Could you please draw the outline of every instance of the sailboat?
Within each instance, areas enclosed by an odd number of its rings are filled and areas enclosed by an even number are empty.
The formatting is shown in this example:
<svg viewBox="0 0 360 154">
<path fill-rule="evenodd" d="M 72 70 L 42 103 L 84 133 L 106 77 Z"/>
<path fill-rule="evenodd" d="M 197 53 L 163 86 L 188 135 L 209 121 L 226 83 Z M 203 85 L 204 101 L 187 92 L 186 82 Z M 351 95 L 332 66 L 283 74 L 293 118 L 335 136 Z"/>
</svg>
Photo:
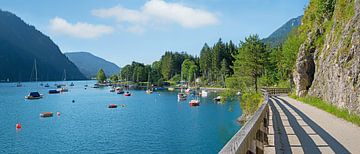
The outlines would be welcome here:
<svg viewBox="0 0 360 154">
<path fill-rule="evenodd" d="M 146 93 L 148 94 L 152 94 L 153 92 L 151 88 L 150 87 L 150 73 L 148 73 L 148 80 Z"/>
<path fill-rule="evenodd" d="M 199 106 L 200 104 L 200 100 L 198 96 L 199 95 L 196 95 L 194 100 L 193 98 L 189 103 L 190 106 Z M 194 72 L 194 77 L 195 87 L 196 89 L 196 76 Z"/>
<path fill-rule="evenodd" d="M 26 99 L 31 99 L 29 100 L 36 99 L 40 99 L 44 96 L 43 95 L 36 91 L 32 92 L 30 92 L 29 95 L 25 96 Z M 36 84 L 38 79 L 37 76 L 37 69 L 36 60 L 35 58 L 34 63 L 33 70 L 35 70 L 35 78 Z M 30 79 L 31 81 L 31 78 Z"/>
<path fill-rule="evenodd" d="M 181 82 L 181 88 L 180 93 L 178 93 L 177 97 L 178 95 L 178 101 L 181 101 L 186 100 L 187 96 L 183 91 L 183 86 L 182 88 L 183 84 L 182 83 L 183 79 L 183 75 L 181 71 L 181 79 L 180 84 Z"/>
<path fill-rule="evenodd" d="M 58 85 L 59 89 L 58 87 L 58 91 L 63 92 L 68 92 L 68 90 L 65 86 L 67 85 L 63 84 L 62 85 Z M 64 68 L 64 81 L 66 81 L 66 71 Z"/>
</svg>

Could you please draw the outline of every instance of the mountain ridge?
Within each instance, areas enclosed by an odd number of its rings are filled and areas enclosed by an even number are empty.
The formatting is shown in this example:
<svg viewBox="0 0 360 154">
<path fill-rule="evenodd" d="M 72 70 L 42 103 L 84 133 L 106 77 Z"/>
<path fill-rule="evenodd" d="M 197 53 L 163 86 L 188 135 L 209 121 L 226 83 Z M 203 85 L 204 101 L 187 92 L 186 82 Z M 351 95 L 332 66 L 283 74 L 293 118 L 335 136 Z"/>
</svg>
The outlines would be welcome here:
<svg viewBox="0 0 360 154">
<path fill-rule="evenodd" d="M 301 15 L 295 18 L 292 18 L 282 25 L 267 37 L 262 40 L 265 44 L 270 44 L 271 47 L 275 47 L 280 45 L 286 40 L 289 33 L 295 28 L 296 28 L 301 25 L 301 20 L 303 16 L 304 15 Z"/>
<path fill-rule="evenodd" d="M 38 71 L 38 80 L 62 80 L 65 69 L 66 71 L 68 80 L 79 80 L 86 79 L 85 77 L 71 61 L 61 52 L 59 48 L 49 37 L 38 30 L 33 26 L 27 23 L 11 12 L 0 10 L 0 79 L 3 80 L 8 79 L 11 81 L 34 81 L 35 79 L 30 77 L 33 72 L 33 67 L 35 59 L 36 59 Z"/>
<path fill-rule="evenodd" d="M 102 68 L 107 76 L 118 74 L 120 71 L 120 67 L 118 66 L 114 63 L 106 60 L 89 52 L 81 51 L 77 52 L 67 52 L 63 53 L 69 58 L 69 60 L 73 62 L 86 77 L 90 78 L 95 77 L 99 69 Z"/>
</svg>

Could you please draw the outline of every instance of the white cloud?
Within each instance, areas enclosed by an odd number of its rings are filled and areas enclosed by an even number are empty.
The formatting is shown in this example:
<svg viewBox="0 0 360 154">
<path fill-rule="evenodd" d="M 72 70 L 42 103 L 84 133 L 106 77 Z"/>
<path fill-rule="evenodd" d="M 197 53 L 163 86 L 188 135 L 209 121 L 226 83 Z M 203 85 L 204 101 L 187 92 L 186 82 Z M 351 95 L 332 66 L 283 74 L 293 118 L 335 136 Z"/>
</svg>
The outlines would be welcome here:
<svg viewBox="0 0 360 154">
<path fill-rule="evenodd" d="M 92 13 L 93 15 L 104 18 L 115 17 L 118 22 L 126 22 L 137 23 L 141 23 L 146 22 L 147 18 L 142 12 L 135 10 L 128 9 L 118 6 L 115 7 L 107 9 L 101 9 L 93 10 Z"/>
<path fill-rule="evenodd" d="M 199 9 L 188 7 L 181 4 L 175 3 L 168 3 L 162 0 L 150 0 L 144 5 L 143 9 L 143 13 L 158 18 L 162 19 L 166 21 L 178 23 L 184 27 L 191 28 L 195 28 L 207 26 L 216 24 L 219 22 L 218 21 L 217 17 L 213 14 L 207 11 Z"/>
<path fill-rule="evenodd" d="M 147 26 L 173 23 L 178 24 L 186 28 L 197 28 L 214 25 L 220 23 L 216 15 L 212 13 L 205 10 L 189 7 L 179 3 L 174 3 L 166 2 L 163 0 L 148 0 L 141 8 L 137 10 L 124 8 L 125 7 L 117 6 L 106 9 L 101 9 L 93 10 L 92 13 L 95 16 L 103 18 L 114 18 L 120 23 L 126 23 L 131 24 L 130 28 L 137 28 L 141 27 L 143 29 Z"/>
<path fill-rule="evenodd" d="M 109 26 L 103 25 L 95 25 L 87 23 L 79 22 L 78 22 L 74 24 L 70 23 L 64 19 L 63 19 L 59 17 L 54 18 L 50 20 L 50 25 L 49 27 L 52 32 L 56 34 L 61 34 L 68 35 L 73 37 L 82 38 L 95 38 L 105 34 L 111 33 L 113 30 L 113 28 Z"/>
</svg>

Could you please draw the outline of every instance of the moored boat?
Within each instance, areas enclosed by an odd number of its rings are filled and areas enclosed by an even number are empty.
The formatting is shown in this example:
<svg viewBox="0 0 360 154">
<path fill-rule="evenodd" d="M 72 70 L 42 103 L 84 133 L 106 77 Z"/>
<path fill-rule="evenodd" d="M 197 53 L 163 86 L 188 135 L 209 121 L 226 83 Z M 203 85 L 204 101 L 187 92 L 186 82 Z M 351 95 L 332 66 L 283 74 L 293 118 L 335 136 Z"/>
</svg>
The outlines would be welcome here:
<svg viewBox="0 0 360 154">
<path fill-rule="evenodd" d="M 131 96 L 131 93 L 129 92 L 127 92 L 123 95 L 126 96 Z"/>
<path fill-rule="evenodd" d="M 200 92 L 201 97 L 207 97 L 208 96 L 208 92 L 206 90 L 202 90 L 201 94 Z"/>
<path fill-rule="evenodd" d="M 110 108 L 117 108 L 117 104 L 111 104 L 107 107 Z"/>
<path fill-rule="evenodd" d="M 154 92 L 150 89 L 149 89 L 147 90 L 146 91 L 147 94 L 152 94 Z"/>
<path fill-rule="evenodd" d="M 221 96 L 216 96 L 218 97 L 214 98 L 214 101 L 219 102 L 221 101 Z"/>
<path fill-rule="evenodd" d="M 19 81 L 16 86 L 17 87 L 22 87 L 22 85 Z"/>
<path fill-rule="evenodd" d="M 41 99 L 43 95 L 38 92 L 30 92 L 30 94 L 24 97 L 27 99 L 31 99 L 29 100 L 36 99 Z"/>
<path fill-rule="evenodd" d="M 48 83 L 46 84 L 45 85 L 44 87 L 50 87 Z"/>
<path fill-rule="evenodd" d="M 186 94 L 182 93 L 178 93 L 177 97 L 178 95 L 178 99 L 179 101 L 186 100 L 187 96 Z"/>
<path fill-rule="evenodd" d="M 176 89 L 171 87 L 170 87 L 169 86 L 168 91 L 174 91 Z"/>
<path fill-rule="evenodd" d="M 75 83 L 71 82 L 70 86 L 74 86 L 74 84 Z"/>
<path fill-rule="evenodd" d="M 48 93 L 51 94 L 57 94 L 61 92 L 57 90 L 56 90 L 49 90 Z"/>
<path fill-rule="evenodd" d="M 200 100 L 196 99 L 194 99 L 190 101 L 189 104 L 191 106 L 199 106 L 200 104 Z"/>
<path fill-rule="evenodd" d="M 40 112 L 40 117 L 45 117 L 43 118 L 48 117 L 52 117 L 53 115 L 53 113 L 51 112 L 42 112 L 41 114 Z"/>
<path fill-rule="evenodd" d="M 62 88 L 61 88 L 56 89 L 60 92 L 68 92 L 68 89 L 64 87 Z"/>
</svg>

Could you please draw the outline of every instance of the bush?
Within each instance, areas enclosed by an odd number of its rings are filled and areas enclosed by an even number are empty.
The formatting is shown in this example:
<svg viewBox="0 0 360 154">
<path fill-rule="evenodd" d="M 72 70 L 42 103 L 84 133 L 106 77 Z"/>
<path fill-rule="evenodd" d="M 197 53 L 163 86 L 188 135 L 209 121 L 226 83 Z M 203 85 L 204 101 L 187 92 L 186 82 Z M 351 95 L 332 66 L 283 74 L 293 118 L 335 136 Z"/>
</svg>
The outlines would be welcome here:
<svg viewBox="0 0 360 154">
<path fill-rule="evenodd" d="M 247 115 L 251 115 L 259 108 L 260 104 L 262 104 L 264 100 L 264 98 L 261 93 L 256 92 L 252 91 L 248 91 L 250 92 L 244 92 L 242 93 L 241 102 L 240 101 L 243 110 L 243 114 Z"/>
</svg>

